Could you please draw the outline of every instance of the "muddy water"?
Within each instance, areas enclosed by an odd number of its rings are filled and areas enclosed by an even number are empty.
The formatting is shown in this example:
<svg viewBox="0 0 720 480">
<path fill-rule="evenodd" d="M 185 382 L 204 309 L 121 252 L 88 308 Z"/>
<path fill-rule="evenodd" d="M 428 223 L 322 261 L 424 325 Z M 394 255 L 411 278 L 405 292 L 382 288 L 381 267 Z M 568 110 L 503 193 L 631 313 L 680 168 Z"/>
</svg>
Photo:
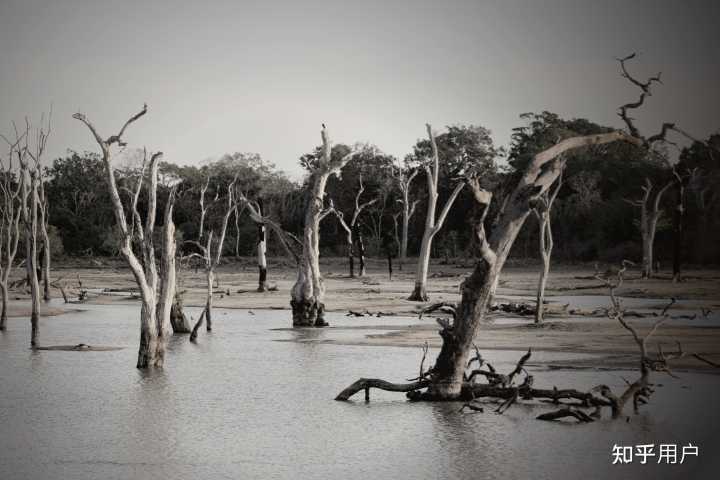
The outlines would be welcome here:
<svg viewBox="0 0 720 480">
<path fill-rule="evenodd" d="M 81 343 L 127 347 L 116 351 L 95 352 L 29 351 L 29 321 L 10 318 L 8 331 L 0 335 L 0 479 L 105 479 L 148 478 L 200 479 L 223 478 L 347 478 L 351 479 L 410 478 L 642 478 L 716 478 L 718 443 L 720 376 L 685 373 L 680 379 L 664 377 L 651 406 L 627 422 L 606 420 L 590 425 L 564 425 L 533 420 L 547 406 L 516 406 L 502 416 L 491 413 L 457 414 L 458 404 L 408 404 L 401 394 L 374 392 L 372 402 L 339 403 L 331 400 L 340 390 L 360 376 L 377 376 L 396 381 L 412 376 L 418 367 L 419 349 L 408 348 L 348 346 L 318 343 L 323 340 L 368 333 L 348 330 L 283 330 L 289 323 L 288 311 L 217 311 L 213 334 L 201 333 L 198 345 L 188 343 L 187 337 L 173 338 L 165 371 L 144 373 L 134 369 L 138 331 L 138 305 L 83 306 L 84 311 L 41 320 L 41 340 L 44 345 Z M 679 465 L 610 465 L 613 444 L 682 443 L 700 446 L 700 456 Z M 619 389 L 632 372 L 547 371 L 533 368 L 536 385 L 587 388 L 602 382 Z M 501 370 L 511 368 L 518 352 L 491 351 L 486 355 Z M 330 316 L 331 323 L 349 326 L 368 324 L 369 320 Z M 393 318 L 386 321 L 401 323 L 413 320 Z"/>
</svg>

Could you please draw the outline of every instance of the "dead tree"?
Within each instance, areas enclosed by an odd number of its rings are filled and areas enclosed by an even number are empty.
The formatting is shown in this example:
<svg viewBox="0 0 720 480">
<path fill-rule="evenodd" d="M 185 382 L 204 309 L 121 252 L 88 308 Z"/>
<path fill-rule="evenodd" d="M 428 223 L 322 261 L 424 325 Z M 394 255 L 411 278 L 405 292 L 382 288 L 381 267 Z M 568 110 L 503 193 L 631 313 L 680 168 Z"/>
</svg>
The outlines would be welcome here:
<svg viewBox="0 0 720 480">
<path fill-rule="evenodd" d="M 409 223 L 412 217 L 415 212 L 416 206 L 419 200 L 410 201 L 410 192 L 412 181 L 420 171 L 416 169 L 409 171 L 398 168 L 394 170 L 394 176 L 398 184 L 402 197 L 398 202 L 402 204 L 402 235 L 399 241 L 400 248 L 399 257 L 399 269 L 402 270 L 403 265 L 407 260 L 408 233 L 409 227 Z M 393 215 L 395 226 L 397 237 L 397 217 Z"/>
<path fill-rule="evenodd" d="M 471 397 L 481 392 L 467 385 L 464 375 L 473 339 L 480 323 L 484 318 L 500 273 L 515 240 L 531 209 L 531 205 L 551 187 L 564 167 L 563 154 L 578 148 L 600 145 L 618 141 L 625 141 L 639 147 L 648 148 L 655 142 L 663 139 L 671 124 L 664 124 L 660 133 L 647 138 L 640 137 L 626 112 L 636 104 L 628 104 L 620 107 L 620 115 L 627 123 L 632 134 L 619 131 L 567 138 L 534 155 L 512 191 L 506 198 L 489 239 L 485 238 L 484 217 L 491 199 L 491 194 L 480 188 L 478 180 L 474 178 L 470 183 L 475 201 L 483 207 L 483 212 L 475 226 L 481 256 L 473 272 L 461 285 L 461 301 L 455 312 L 453 322 L 441 322 L 442 347 L 433 367 L 425 376 L 412 384 L 397 386 L 410 393 L 411 398 L 421 400 L 449 400 Z M 643 85 L 643 99 L 652 80 Z M 347 391 L 338 396 L 340 400 L 347 398 Z M 624 61 L 633 56 L 620 61 L 624 71 Z M 509 396 L 509 392 L 497 392 Z"/>
<path fill-rule="evenodd" d="M 205 217 L 209 206 L 206 205 L 205 200 L 205 195 L 209 187 L 211 177 L 209 172 L 207 178 L 205 184 L 201 187 L 200 192 L 199 202 L 200 206 L 200 222 L 198 238 L 202 239 L 204 232 Z M 214 200 L 215 202 L 217 199 L 217 194 Z"/>
<path fill-rule="evenodd" d="M 8 143 L 9 153 L 5 160 L 0 157 L 0 213 L 0 295 L 2 303 L 0 314 L 0 331 L 5 330 L 7 321 L 7 307 L 9 300 L 9 287 L 8 280 L 13 268 L 21 234 L 21 228 L 20 223 L 24 199 L 23 194 L 23 183 L 21 178 L 16 178 L 16 170 L 15 157 L 21 158 L 24 154 L 22 142 L 28 132 L 26 131 L 21 134 L 16 131 L 16 139 L 12 141 L 2 137 Z"/>
<path fill-rule="evenodd" d="M 554 244 L 551 223 L 551 210 L 558 193 L 562 186 L 562 172 L 558 177 L 554 192 L 545 192 L 538 200 L 534 206 L 533 211 L 539 223 L 539 250 L 543 264 L 538 283 L 536 302 L 537 302 L 535 313 L 535 323 L 538 324 L 543 321 L 544 307 L 544 297 L 547 279 L 549 274 L 551 256 Z"/>
<path fill-rule="evenodd" d="M 267 248 L 266 227 L 264 223 L 261 222 L 256 224 L 257 226 L 257 255 L 258 271 L 259 275 L 258 280 L 258 292 L 265 292 L 268 290 L 267 275 L 267 259 L 266 254 Z M 258 205 L 259 216 L 263 216 L 262 203 L 258 201 Z"/>
<path fill-rule="evenodd" d="M 684 240 L 685 200 L 685 190 L 687 185 L 696 172 L 691 170 L 685 174 L 678 173 L 677 168 L 673 168 L 674 185 L 676 191 L 674 212 L 673 215 L 673 272 L 672 281 L 676 283 L 682 281 L 681 267 L 682 261 L 682 248 Z"/>
<path fill-rule="evenodd" d="M 473 272 L 461 285 L 461 301 L 454 314 L 454 320 L 441 323 L 440 335 L 443 341 L 441 349 L 433 367 L 424 377 L 409 385 L 402 386 L 403 391 L 413 391 L 412 398 L 423 400 L 451 400 L 463 398 L 470 399 L 477 391 L 464 377 L 475 335 L 486 314 L 494 285 L 502 269 L 511 248 L 520 230 L 531 211 L 531 207 L 555 182 L 563 169 L 565 161 L 561 154 L 580 148 L 620 141 L 625 141 L 642 146 L 642 141 L 621 131 L 599 134 L 566 138 L 549 148 L 538 153 L 531 160 L 509 196 L 489 238 L 485 236 L 484 222 L 492 197 L 491 193 L 481 188 L 477 178 L 469 180 L 473 196 L 481 211 L 474 220 L 480 255 Z M 348 396 L 340 394 L 339 399 Z"/>
<path fill-rule="evenodd" d="M 52 112 L 49 113 L 47 127 L 44 126 L 44 119 L 41 119 L 41 126 L 37 129 L 32 148 L 27 149 L 28 156 L 31 158 L 34 164 L 34 169 L 38 178 L 37 186 L 38 190 L 38 227 L 42 247 L 41 250 L 42 258 L 40 259 L 41 267 L 40 273 L 43 283 L 43 299 L 48 302 L 51 298 L 50 289 L 51 281 L 50 277 L 51 259 L 51 246 L 48 232 L 49 226 L 49 208 L 48 197 L 45 191 L 45 177 L 42 171 L 42 159 L 51 129 L 51 120 Z"/>
<path fill-rule="evenodd" d="M 363 210 L 377 202 L 377 198 L 361 203 L 360 199 L 365 189 L 362 178 L 362 173 L 359 176 L 359 186 L 354 201 L 354 207 L 349 224 L 345 219 L 344 213 L 333 207 L 332 210 L 346 234 L 346 246 L 349 264 L 349 277 L 354 279 L 354 258 L 355 254 L 354 245 L 356 241 L 358 244 L 358 252 L 360 267 L 359 277 L 365 276 L 365 269 L 364 246 L 359 227 L 358 220 L 360 215 Z"/>
<path fill-rule="evenodd" d="M 436 219 L 436 211 L 438 195 L 439 167 L 439 155 L 435 137 L 429 124 L 426 127 L 432 151 L 431 163 L 424 166 L 427 180 L 428 196 L 428 202 L 425 227 L 421 245 L 416 274 L 414 290 L 408 299 L 412 301 L 428 301 L 426 288 L 430 257 L 433 238 L 441 229 L 449 211 L 465 184 L 463 181 L 457 184 L 444 206 L 439 216 Z"/>
<path fill-rule="evenodd" d="M 22 149 L 24 153 L 17 152 L 20 166 L 21 200 L 20 206 L 21 210 L 21 218 L 25 240 L 25 250 L 26 256 L 25 260 L 26 272 L 31 294 L 31 348 L 37 348 L 39 343 L 40 289 L 37 265 L 38 260 L 37 243 L 38 219 L 39 202 L 38 185 L 40 175 L 35 166 L 30 165 L 27 156 L 29 149 L 27 141 L 29 133 L 25 135 L 25 145 Z M 27 132 L 31 131 L 28 125 Z"/>
<path fill-rule="evenodd" d="M 658 222 L 662 214 L 660 207 L 661 200 L 664 194 L 673 183 L 670 182 L 660 188 L 655 194 L 651 208 L 649 208 L 650 199 L 652 195 L 653 184 L 649 178 L 645 178 L 645 186 L 642 187 L 643 195 L 640 200 L 632 201 L 627 201 L 631 204 L 640 208 L 640 228 L 642 240 L 642 249 L 643 253 L 642 264 L 642 278 L 652 278 L 654 265 L 653 260 L 654 241 L 657 228 Z"/>
<path fill-rule="evenodd" d="M 639 378 L 633 382 L 626 381 L 628 387 L 618 396 L 606 385 L 598 385 L 586 392 L 575 389 L 539 388 L 535 386 L 534 378 L 525 367 L 532 354 L 531 349 L 520 358 L 512 370 L 507 373 L 501 373 L 481 355 L 480 351 L 475 347 L 475 355 L 463 365 L 462 384 L 460 391 L 453 399 L 467 401 L 459 411 L 484 412 L 480 399 L 489 398 L 503 400 L 493 412 L 501 414 L 520 401 L 538 400 L 558 406 L 558 410 L 547 412 L 536 417 L 540 420 L 550 421 L 573 417 L 580 422 L 591 422 L 602 417 L 602 408 L 610 409 L 612 419 L 623 418 L 625 406 L 632 400 L 634 412 L 638 413 L 640 405 L 646 404 L 654 390 L 650 378 L 650 372 L 662 372 L 674 376 L 670 368 L 670 361 L 687 355 L 679 342 L 677 353 L 666 353 L 658 344 L 658 354 L 654 357 L 649 353 L 647 343 L 659 326 L 670 317 L 667 313 L 670 304 L 663 311 L 662 318 L 655 322 L 646 334 L 642 335 L 624 317 L 624 310 L 614 291 L 621 285 L 626 265 L 623 261 L 623 266 L 617 274 L 617 280 L 604 279 L 610 291 L 611 304 L 607 316 L 618 321 L 632 336 L 639 349 Z M 418 376 L 403 384 L 396 384 L 377 379 L 360 379 L 339 393 L 335 400 L 346 401 L 359 392 L 364 390 L 366 402 L 370 400 L 370 388 L 376 388 L 389 391 L 404 392 L 410 400 L 448 400 L 448 397 L 437 397 L 431 393 L 436 380 L 438 365 L 426 371 L 423 366 L 427 349 L 427 344 L 424 348 Z M 456 324 L 462 311 L 447 304 L 437 304 L 426 308 L 424 312 L 444 311 L 451 314 Z M 691 354 L 697 359 L 717 369 L 720 365 L 697 354 Z M 448 319 L 438 318 L 438 322 L 445 332 L 453 327 Z M 447 345 L 444 341 L 443 351 Z"/>
<path fill-rule="evenodd" d="M 279 241 L 290 257 L 292 257 L 300 269 L 302 250 L 302 242 L 293 235 L 286 231 L 276 222 L 267 216 L 264 216 L 259 202 L 254 202 L 250 200 L 240 191 L 235 189 L 236 203 L 246 209 L 252 221 L 259 225 L 262 225 L 270 229 L 270 231 L 275 232 Z"/>
<path fill-rule="evenodd" d="M 319 265 L 319 226 L 322 219 L 331 211 L 324 208 L 325 187 L 329 176 L 335 174 L 359 152 L 353 151 L 339 158 L 333 159 L 331 155 L 331 145 L 325 127 L 321 131 L 322 145 L 320 154 L 312 168 L 311 177 L 309 181 L 309 200 L 306 208 L 302 238 L 302 253 L 298 273 L 298 278 L 291 291 L 291 305 L 293 317 L 293 326 L 300 327 L 320 327 L 328 325 L 324 319 L 324 296 L 325 288 Z"/>
<path fill-rule="evenodd" d="M 227 197 L 226 210 L 223 217 L 218 238 L 213 249 L 214 231 L 209 231 L 205 245 L 197 241 L 187 242 L 194 244 L 201 251 L 201 255 L 194 253 L 188 256 L 201 258 L 204 264 L 206 279 L 206 303 L 204 311 L 204 317 L 202 314 L 193 330 L 195 333 L 205 318 L 206 331 L 212 331 L 212 307 L 214 291 L 215 275 L 215 269 L 220 263 L 229 220 L 236 210 L 238 204 L 235 202 L 234 189 L 237 177 L 227 186 Z M 203 205 L 202 199 L 204 195 L 201 195 L 201 222 L 204 222 L 205 215 L 202 213 Z M 200 228 L 200 232 L 204 231 L 201 223 Z"/>
<path fill-rule="evenodd" d="M 159 161 L 162 154 L 158 152 L 152 155 L 148 166 L 145 156 L 134 199 L 138 199 L 147 165 L 148 177 L 147 208 L 144 227 L 137 206 L 137 200 L 133 200 L 130 225 L 127 220 L 126 211 L 119 194 L 112 162 L 111 150 L 114 144 L 120 147 L 127 145 L 121 138 L 128 127 L 148 112 L 145 104 L 142 110 L 125 122 L 118 134 L 103 138 L 84 114 L 76 113 L 72 117 L 85 124 L 100 147 L 106 171 L 108 187 L 120 236 L 119 250 L 127 262 L 139 287 L 141 298 L 140 331 L 140 344 L 138 354 L 137 368 L 161 367 L 164 362 L 167 341 L 170 331 L 170 313 L 175 293 L 174 268 L 163 268 L 159 276 L 156 261 L 154 235 L 156 219 L 158 176 Z M 161 264 L 167 266 L 174 263 L 176 245 L 174 236 L 175 228 L 172 218 L 174 195 L 170 195 L 164 214 L 164 232 Z"/>
<path fill-rule="evenodd" d="M 186 334 L 191 332 L 187 317 L 184 312 L 181 292 L 177 292 L 171 307 L 170 320 L 172 330 L 174 334 Z"/>
</svg>

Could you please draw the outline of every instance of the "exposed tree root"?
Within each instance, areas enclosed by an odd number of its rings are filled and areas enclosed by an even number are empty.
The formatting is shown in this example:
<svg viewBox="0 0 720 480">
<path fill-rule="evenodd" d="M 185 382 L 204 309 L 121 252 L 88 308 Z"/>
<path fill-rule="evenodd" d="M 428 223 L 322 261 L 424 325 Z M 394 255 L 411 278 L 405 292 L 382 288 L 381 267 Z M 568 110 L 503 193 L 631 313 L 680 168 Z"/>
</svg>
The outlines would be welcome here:
<svg viewBox="0 0 720 480">
<path fill-rule="evenodd" d="M 484 407 L 476 401 L 482 398 L 490 398 L 502 401 L 495 411 L 500 415 L 517 403 L 534 400 L 561 406 L 558 410 L 540 414 L 537 419 L 549 421 L 573 417 L 581 423 L 589 423 L 601 416 L 602 408 L 609 408 L 613 418 L 621 417 L 625 406 L 631 399 L 636 414 L 640 405 L 646 404 L 654 390 L 649 380 L 650 371 L 661 372 L 673 375 L 669 365 L 669 361 L 689 355 L 718 369 L 720 365 L 697 354 L 686 354 L 678 341 L 676 352 L 666 353 L 659 344 L 657 356 L 651 356 L 647 349 L 647 342 L 661 324 L 671 317 L 667 312 L 674 302 L 670 302 L 662 311 L 661 318 L 654 322 L 649 332 L 643 337 L 625 318 L 625 312 L 614 291 L 622 284 L 625 265 L 617 274 L 616 282 L 605 278 L 606 285 L 610 291 L 611 306 L 605 311 L 607 315 L 621 324 L 632 336 L 639 348 L 639 378 L 633 382 L 626 381 L 626 390 L 617 396 L 607 385 L 599 385 L 586 392 L 575 389 L 535 388 L 533 376 L 524 368 L 532 354 L 531 349 L 520 358 L 513 369 L 506 374 L 500 372 L 483 358 L 479 350 L 475 346 L 475 356 L 468 361 L 459 395 L 451 397 L 436 393 L 439 389 L 433 388 L 437 373 L 434 367 L 426 371 L 424 365 L 427 353 L 427 345 L 424 346 L 418 376 L 409 383 L 394 383 L 379 379 L 361 379 L 346 388 L 335 399 L 345 402 L 358 392 L 365 391 L 365 401 L 369 401 L 371 388 L 395 392 L 404 392 L 410 401 L 461 401 L 465 402 L 459 411 L 484 412 Z M 436 318 L 437 323 L 442 327 L 441 335 L 453 327 L 451 321 L 455 316 L 456 309 L 452 304 L 436 303 L 424 309 L 419 315 L 440 311 L 450 314 L 452 318 Z M 514 382 L 523 375 L 523 381 L 518 384 Z M 477 382 L 480 378 L 485 379 L 485 383 Z"/>
</svg>

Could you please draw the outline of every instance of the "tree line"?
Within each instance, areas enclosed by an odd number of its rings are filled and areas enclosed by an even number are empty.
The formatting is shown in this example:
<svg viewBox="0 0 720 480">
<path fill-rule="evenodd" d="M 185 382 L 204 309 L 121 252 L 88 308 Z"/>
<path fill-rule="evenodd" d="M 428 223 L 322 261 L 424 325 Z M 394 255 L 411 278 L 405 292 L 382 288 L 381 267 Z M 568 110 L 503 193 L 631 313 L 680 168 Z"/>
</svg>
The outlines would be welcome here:
<svg viewBox="0 0 720 480">
<path fill-rule="evenodd" d="M 658 199 L 654 259 L 669 266 L 673 255 L 672 217 L 677 195 L 669 162 L 673 151 L 657 151 L 650 157 L 631 145 L 619 144 L 589 148 L 569 156 L 563 184 L 551 211 L 556 249 L 555 258 L 571 262 L 641 260 L 643 245 L 641 207 L 636 203 L 643 200 L 650 181 L 648 208 Z M 355 232 L 359 232 L 369 256 L 384 256 L 388 237 L 395 256 L 419 255 L 429 202 L 428 177 L 422 161 L 430 156 L 429 141 L 419 140 L 402 162 L 371 145 L 327 182 L 326 192 L 347 225 L 335 215 L 321 224 L 320 247 L 325 255 L 346 256 L 350 241 L 357 252 Z M 287 231 L 300 233 L 303 223 L 302 211 L 310 188 L 310 181 L 294 182 L 258 154 L 231 153 L 210 164 L 183 166 L 161 161 L 158 172 L 165 181 L 181 180 L 175 214 L 179 239 L 193 239 L 198 236 L 199 198 L 206 184 L 207 221 L 214 225 L 222 220 L 222 205 L 217 201 L 229 179 L 238 173 L 238 188 L 261 201 Z M 111 202 L 105 186 L 104 168 L 98 154 L 91 152 L 71 152 L 46 167 L 49 226 L 53 256 L 118 255 Z M 487 130 L 478 126 L 450 126 L 436 137 L 439 151 L 439 171 L 436 202 L 441 206 L 450 198 L 463 168 L 480 168 L 487 184 L 507 185 L 533 153 L 565 135 L 597 133 L 612 130 L 583 119 L 566 120 L 548 112 L 522 115 L 523 125 L 516 128 L 507 153 L 494 146 Z M 720 177 L 720 163 L 712 159 L 720 145 L 720 134 L 682 148 L 677 169 L 696 173 L 686 181 L 684 223 L 687 237 L 682 253 L 688 262 L 698 264 L 719 263 L 720 253 L 714 246 L 720 239 L 720 225 L 715 188 Z M 432 245 L 431 257 L 451 260 L 471 257 L 477 244 L 468 228 L 468 212 L 474 208 L 471 193 L 463 188 L 458 195 Z M 232 217 L 223 256 L 247 256 L 255 253 L 256 226 L 240 219 L 248 213 L 239 208 Z M 539 228 L 527 228 L 522 231 L 510 256 L 521 258 L 538 258 Z M 137 163 L 116 169 L 117 183 L 123 187 L 137 179 Z M 332 154 L 338 158 L 351 149 L 349 145 L 335 145 Z M 282 247 L 270 239 L 268 246 L 272 255 L 282 255 Z M 360 187 L 359 206 L 369 202 L 352 222 Z M 302 156 L 300 162 L 306 168 L 317 151 Z M 402 227 L 407 216 L 407 231 Z"/>
</svg>

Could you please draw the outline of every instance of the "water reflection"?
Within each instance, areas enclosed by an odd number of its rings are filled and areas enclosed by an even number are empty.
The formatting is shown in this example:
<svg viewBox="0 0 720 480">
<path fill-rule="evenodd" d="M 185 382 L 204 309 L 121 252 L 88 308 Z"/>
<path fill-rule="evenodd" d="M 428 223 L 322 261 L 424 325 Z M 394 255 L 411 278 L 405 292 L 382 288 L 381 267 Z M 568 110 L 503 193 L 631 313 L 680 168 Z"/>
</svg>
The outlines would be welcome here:
<svg viewBox="0 0 720 480">
<path fill-rule="evenodd" d="M 653 399 L 651 414 L 633 416 L 631 423 L 604 421 L 590 425 L 563 425 L 532 420 L 546 406 L 515 406 L 503 415 L 492 414 L 493 404 L 482 414 L 458 414 L 458 403 L 408 404 L 401 393 L 373 392 L 371 402 L 333 402 L 336 393 L 358 377 L 378 376 L 399 382 L 417 370 L 418 349 L 329 345 L 322 342 L 341 333 L 338 329 L 283 329 L 289 321 L 288 311 L 255 311 L 255 316 L 232 310 L 217 316 L 212 334 L 202 331 L 195 345 L 184 335 L 170 339 L 165 370 L 135 370 L 138 336 L 136 305 L 86 306 L 86 311 L 53 318 L 44 324 L 43 344 L 90 344 L 126 347 L 121 350 L 102 352 L 30 352 L 26 345 L 30 322 L 11 318 L 8 332 L 0 337 L 0 429 L 0 479 L 67 478 L 329 478 L 521 478 L 585 476 L 652 474 L 661 478 L 668 472 L 648 467 L 642 471 L 613 469 L 607 458 L 614 442 L 641 443 L 651 440 L 709 442 L 720 423 L 719 414 L 704 403 L 718 393 L 716 376 L 684 375 L 682 380 L 668 379 Z M 629 373 L 537 371 L 536 382 L 551 385 L 587 388 L 602 382 L 620 389 Z M 517 359 L 517 352 L 493 352 L 493 363 L 501 370 L 509 369 Z M 330 319 L 333 324 L 354 325 L 350 319 Z M 685 467 L 672 470 L 673 475 L 687 474 Z"/>
</svg>

